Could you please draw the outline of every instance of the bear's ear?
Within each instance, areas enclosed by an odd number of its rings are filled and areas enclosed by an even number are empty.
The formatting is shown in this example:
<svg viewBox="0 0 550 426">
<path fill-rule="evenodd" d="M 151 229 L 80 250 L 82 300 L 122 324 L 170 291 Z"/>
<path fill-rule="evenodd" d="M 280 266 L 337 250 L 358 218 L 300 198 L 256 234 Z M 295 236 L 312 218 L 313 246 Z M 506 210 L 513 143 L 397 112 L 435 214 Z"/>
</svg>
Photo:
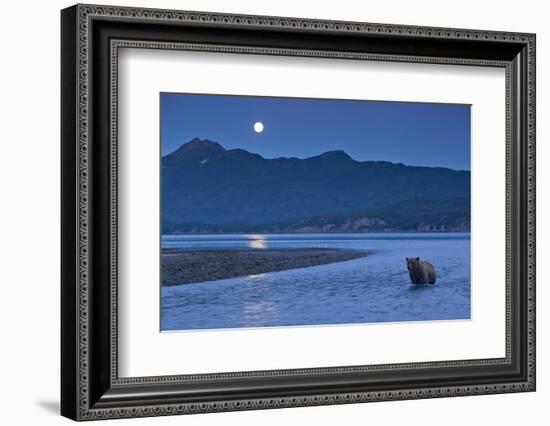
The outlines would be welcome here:
<svg viewBox="0 0 550 426">
<path fill-rule="evenodd" d="M 416 258 L 417 263 L 420 259 L 419 257 L 416 257 Z"/>
<path fill-rule="evenodd" d="M 407 257 L 406 256 L 406 261 L 409 262 L 409 258 Z"/>
</svg>

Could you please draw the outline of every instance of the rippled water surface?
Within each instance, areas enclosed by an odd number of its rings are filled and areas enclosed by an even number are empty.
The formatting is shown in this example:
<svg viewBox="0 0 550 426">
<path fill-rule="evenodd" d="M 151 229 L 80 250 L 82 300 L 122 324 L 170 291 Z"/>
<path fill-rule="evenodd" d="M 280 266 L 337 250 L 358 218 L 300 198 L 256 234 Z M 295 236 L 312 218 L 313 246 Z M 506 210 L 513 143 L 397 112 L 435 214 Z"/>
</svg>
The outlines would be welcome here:
<svg viewBox="0 0 550 426">
<path fill-rule="evenodd" d="M 162 287 L 161 314 L 161 330 L 178 330 L 337 324 L 430 320 L 470 319 L 470 234 L 408 233 L 404 234 L 316 234 L 163 236 L 162 247 L 195 250 L 242 248 L 303 248 L 312 247 L 357 249 L 373 251 L 368 257 L 320 266 L 207 282 L 167 287 Z M 429 260 L 436 268 L 438 280 L 435 286 L 411 286 L 405 262 L 406 256 Z"/>
</svg>

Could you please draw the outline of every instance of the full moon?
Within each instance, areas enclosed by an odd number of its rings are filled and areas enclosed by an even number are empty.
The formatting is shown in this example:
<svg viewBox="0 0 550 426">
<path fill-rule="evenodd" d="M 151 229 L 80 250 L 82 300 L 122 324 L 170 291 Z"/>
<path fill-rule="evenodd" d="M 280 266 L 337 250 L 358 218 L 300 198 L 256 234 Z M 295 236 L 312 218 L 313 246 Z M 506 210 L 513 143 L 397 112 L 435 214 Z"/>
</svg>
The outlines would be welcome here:
<svg viewBox="0 0 550 426">
<path fill-rule="evenodd" d="M 263 132 L 264 128 L 264 126 L 262 122 L 255 122 L 253 127 L 255 132 L 258 133 L 259 133 Z"/>
</svg>

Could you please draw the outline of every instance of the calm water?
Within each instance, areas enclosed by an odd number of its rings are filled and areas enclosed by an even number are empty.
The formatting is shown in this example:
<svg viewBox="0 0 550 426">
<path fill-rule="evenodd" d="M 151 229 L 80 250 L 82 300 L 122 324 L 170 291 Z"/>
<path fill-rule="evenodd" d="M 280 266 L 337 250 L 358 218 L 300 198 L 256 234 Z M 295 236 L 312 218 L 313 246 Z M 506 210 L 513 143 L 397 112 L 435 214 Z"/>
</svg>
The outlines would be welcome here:
<svg viewBox="0 0 550 426">
<path fill-rule="evenodd" d="M 223 280 L 162 288 L 161 330 L 177 330 L 357 323 L 459 319 L 470 319 L 470 234 L 408 233 L 404 234 L 319 234 L 163 236 L 162 247 L 195 250 L 206 249 L 253 248 L 299 248 L 314 247 L 372 250 L 371 256 L 349 261 L 312 267 Z M 435 266 L 438 278 L 435 286 L 411 286 L 405 260 L 406 256 L 429 260 Z"/>
</svg>

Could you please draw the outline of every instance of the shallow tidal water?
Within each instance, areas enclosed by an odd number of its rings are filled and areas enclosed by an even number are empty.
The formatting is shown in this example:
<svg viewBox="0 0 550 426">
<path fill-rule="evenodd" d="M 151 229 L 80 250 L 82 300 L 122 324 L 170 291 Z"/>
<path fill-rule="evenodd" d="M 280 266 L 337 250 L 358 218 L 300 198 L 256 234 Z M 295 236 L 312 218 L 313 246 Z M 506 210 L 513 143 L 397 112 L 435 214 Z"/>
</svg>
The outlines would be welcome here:
<svg viewBox="0 0 550 426">
<path fill-rule="evenodd" d="M 162 236 L 162 247 L 189 250 L 207 250 L 241 248 L 261 249 L 266 248 L 306 248 L 311 247 L 357 249 L 373 252 L 368 257 L 342 262 L 299 269 L 207 282 L 165 287 L 161 289 L 161 331 L 256 327 L 303 326 L 308 325 L 470 319 L 470 233 L 408 233 L 374 234 L 287 234 L 265 235 L 196 235 Z M 411 286 L 405 260 L 406 256 L 428 260 L 434 265 L 438 279 L 434 286 Z"/>
</svg>

